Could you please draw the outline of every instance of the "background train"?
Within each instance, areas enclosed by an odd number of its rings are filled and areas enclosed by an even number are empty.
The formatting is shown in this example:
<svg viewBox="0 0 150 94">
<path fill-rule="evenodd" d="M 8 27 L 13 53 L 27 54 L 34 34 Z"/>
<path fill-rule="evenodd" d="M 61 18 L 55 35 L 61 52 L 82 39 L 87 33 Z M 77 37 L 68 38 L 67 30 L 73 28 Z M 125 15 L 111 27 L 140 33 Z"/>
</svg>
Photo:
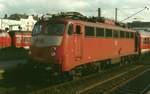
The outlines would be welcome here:
<svg viewBox="0 0 150 94">
<path fill-rule="evenodd" d="M 18 31 L 10 30 L 0 30 L 0 51 L 1 55 L 0 56 L 0 60 L 7 59 L 7 60 L 12 59 L 20 58 L 21 56 L 23 59 L 24 55 L 25 57 L 29 54 L 27 54 L 27 50 L 28 50 L 31 44 L 31 31 L 22 31 L 16 30 Z"/>
<path fill-rule="evenodd" d="M 31 79 L 36 80 L 39 82 L 44 79 L 46 82 L 47 80 L 54 81 L 52 80 L 72 79 L 72 77 L 79 75 L 86 75 L 95 72 L 100 71 L 105 68 L 117 64 L 122 64 L 131 63 L 136 60 L 144 54 L 149 54 L 150 50 L 150 32 L 142 32 L 133 30 L 127 27 L 126 25 L 115 22 L 114 21 L 102 18 L 88 18 L 76 12 L 71 12 L 67 13 L 63 13 L 59 15 L 55 15 L 48 19 L 44 19 L 40 20 L 36 23 L 32 32 L 32 39 L 31 46 L 29 52 L 29 62 L 14 72 L 19 72 L 20 76 L 24 79 Z M 27 75 L 24 74 L 29 74 Z"/>
</svg>

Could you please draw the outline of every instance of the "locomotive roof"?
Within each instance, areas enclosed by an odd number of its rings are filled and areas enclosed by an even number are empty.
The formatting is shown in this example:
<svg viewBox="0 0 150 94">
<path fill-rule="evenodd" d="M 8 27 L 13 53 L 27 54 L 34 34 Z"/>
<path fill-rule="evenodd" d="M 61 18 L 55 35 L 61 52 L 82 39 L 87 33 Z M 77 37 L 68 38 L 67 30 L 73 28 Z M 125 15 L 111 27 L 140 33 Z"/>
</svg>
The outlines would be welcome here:
<svg viewBox="0 0 150 94">
<path fill-rule="evenodd" d="M 103 17 L 89 17 L 85 16 L 82 14 L 78 12 L 70 11 L 72 12 L 62 12 L 57 14 L 49 15 L 51 17 L 47 17 L 45 18 L 49 20 L 47 21 L 61 21 L 65 23 L 66 21 L 66 23 L 69 22 L 78 23 L 90 26 L 97 27 L 112 29 L 116 30 L 125 31 L 135 32 L 136 31 L 128 28 L 127 27 L 125 24 L 113 21 L 114 20 L 107 19 Z M 42 19 L 45 19 L 44 15 L 43 17 L 42 15 Z"/>
<path fill-rule="evenodd" d="M 46 22 L 57 22 L 68 23 L 68 22 L 72 23 L 70 22 L 75 23 L 83 24 L 89 26 L 98 27 L 111 29 L 124 31 L 135 32 L 137 31 L 134 30 L 126 27 L 122 27 L 115 24 L 110 24 L 99 22 L 93 22 L 85 21 L 77 19 L 73 19 L 61 18 L 57 18 L 59 19 L 54 19 L 46 20 Z"/>
</svg>

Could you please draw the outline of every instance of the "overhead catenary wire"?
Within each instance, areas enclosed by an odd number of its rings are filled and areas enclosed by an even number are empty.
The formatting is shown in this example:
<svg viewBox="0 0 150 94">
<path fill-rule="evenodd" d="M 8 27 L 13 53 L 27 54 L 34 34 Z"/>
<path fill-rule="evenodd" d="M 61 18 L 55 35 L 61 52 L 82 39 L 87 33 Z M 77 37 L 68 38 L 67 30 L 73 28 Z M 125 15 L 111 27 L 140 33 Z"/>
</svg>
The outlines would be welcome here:
<svg viewBox="0 0 150 94">
<path fill-rule="evenodd" d="M 149 10 L 149 8 L 148 7 L 144 7 L 143 9 L 133 14 L 122 20 L 120 21 L 122 22 L 131 18 L 132 17 L 145 10 L 145 9 Z"/>
</svg>

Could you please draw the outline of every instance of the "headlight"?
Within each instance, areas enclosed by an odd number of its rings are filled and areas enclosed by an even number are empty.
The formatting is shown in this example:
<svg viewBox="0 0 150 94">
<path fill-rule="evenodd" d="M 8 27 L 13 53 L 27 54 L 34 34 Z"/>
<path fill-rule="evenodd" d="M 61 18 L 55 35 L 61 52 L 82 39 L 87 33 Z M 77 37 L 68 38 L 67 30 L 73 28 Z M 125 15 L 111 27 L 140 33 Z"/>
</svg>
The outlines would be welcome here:
<svg viewBox="0 0 150 94">
<path fill-rule="evenodd" d="M 55 56 L 56 54 L 56 52 L 51 52 L 51 56 Z"/>
<path fill-rule="evenodd" d="M 56 47 L 51 47 L 50 54 L 51 52 L 51 56 L 55 56 L 56 54 Z"/>
</svg>

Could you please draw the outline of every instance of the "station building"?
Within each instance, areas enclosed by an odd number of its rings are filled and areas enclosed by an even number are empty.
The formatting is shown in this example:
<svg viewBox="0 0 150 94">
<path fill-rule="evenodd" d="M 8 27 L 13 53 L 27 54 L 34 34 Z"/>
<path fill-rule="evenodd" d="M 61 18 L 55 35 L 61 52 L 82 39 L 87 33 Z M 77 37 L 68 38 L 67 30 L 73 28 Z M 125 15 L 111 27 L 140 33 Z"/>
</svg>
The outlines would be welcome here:
<svg viewBox="0 0 150 94">
<path fill-rule="evenodd" d="M 34 25 L 38 19 L 38 18 L 32 15 L 33 16 L 29 15 L 31 16 L 23 14 L 22 14 L 12 14 L 14 15 L 10 15 L 9 17 L 0 18 L 0 29 L 5 30 L 7 28 L 9 28 L 9 30 L 18 30 L 19 29 L 18 26 L 21 27 L 21 31 L 32 31 Z"/>
</svg>

